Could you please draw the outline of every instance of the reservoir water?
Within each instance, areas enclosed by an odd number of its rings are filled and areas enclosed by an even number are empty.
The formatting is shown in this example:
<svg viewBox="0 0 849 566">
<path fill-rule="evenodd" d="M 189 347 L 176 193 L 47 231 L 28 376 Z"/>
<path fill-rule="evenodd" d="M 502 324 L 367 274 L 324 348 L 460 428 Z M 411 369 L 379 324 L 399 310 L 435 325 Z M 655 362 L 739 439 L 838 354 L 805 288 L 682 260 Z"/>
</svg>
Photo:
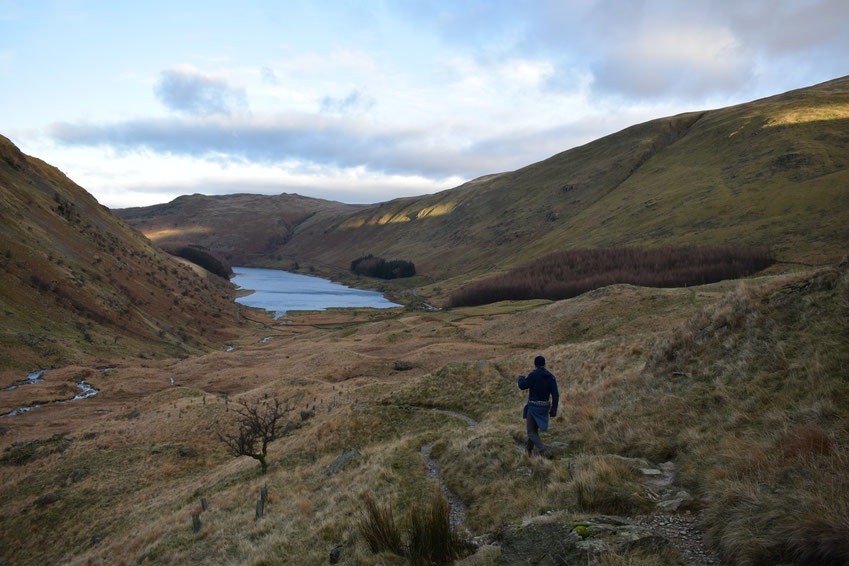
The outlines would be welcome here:
<svg viewBox="0 0 849 566">
<path fill-rule="evenodd" d="M 252 307 L 256 307 L 275 312 L 277 317 L 283 316 L 286 312 L 294 310 L 321 310 L 334 307 L 357 307 L 388 308 L 400 306 L 387 300 L 380 292 L 355 289 L 320 278 L 296 274 L 280 270 L 242 267 L 233 267 L 234 277 L 230 280 L 241 289 L 254 290 L 252 294 L 237 298 L 235 302 Z"/>
</svg>

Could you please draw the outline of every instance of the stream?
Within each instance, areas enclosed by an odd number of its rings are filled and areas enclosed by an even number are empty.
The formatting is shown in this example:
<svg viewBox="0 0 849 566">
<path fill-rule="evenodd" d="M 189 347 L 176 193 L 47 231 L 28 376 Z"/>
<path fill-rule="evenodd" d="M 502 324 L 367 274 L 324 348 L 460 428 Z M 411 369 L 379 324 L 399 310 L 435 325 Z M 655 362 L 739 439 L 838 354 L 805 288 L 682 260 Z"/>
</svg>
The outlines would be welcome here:
<svg viewBox="0 0 849 566">
<path fill-rule="evenodd" d="M 8 413 L 0 415 L 0 418 L 14 416 L 28 412 L 33 409 L 51 405 L 68 403 L 74 401 L 85 399 L 95 395 L 100 392 L 91 385 L 82 380 L 75 384 L 81 391 L 80 393 L 71 398 L 67 399 L 34 404 L 24 407 L 19 407 Z M 48 370 L 45 369 L 32 372 L 27 375 L 27 379 L 16 383 L 11 386 L 4 389 L 4 391 L 15 389 L 19 387 L 44 381 L 42 377 Z M 100 371 L 107 371 L 113 368 L 106 368 Z"/>
</svg>

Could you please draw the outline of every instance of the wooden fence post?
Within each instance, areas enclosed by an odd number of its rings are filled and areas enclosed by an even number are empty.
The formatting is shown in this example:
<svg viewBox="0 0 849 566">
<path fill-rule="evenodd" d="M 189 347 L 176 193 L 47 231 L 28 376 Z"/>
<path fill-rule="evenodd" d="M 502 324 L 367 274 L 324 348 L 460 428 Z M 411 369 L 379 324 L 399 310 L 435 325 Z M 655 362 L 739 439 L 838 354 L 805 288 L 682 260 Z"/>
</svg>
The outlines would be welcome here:
<svg viewBox="0 0 849 566">
<path fill-rule="evenodd" d="M 264 513 L 264 501 L 260 498 L 258 501 L 257 499 L 255 520 L 258 520 L 262 518 Z"/>
<path fill-rule="evenodd" d="M 263 502 L 263 505 L 267 500 L 267 487 L 262 487 L 261 489 L 261 493 L 260 495 Z"/>
<path fill-rule="evenodd" d="M 203 511 L 207 511 L 208 508 L 207 501 L 205 498 L 201 498 L 201 503 L 202 509 Z"/>
<path fill-rule="evenodd" d="M 200 521 L 199 514 L 192 514 L 192 518 L 193 530 L 194 533 L 198 533 L 200 531 L 201 525 Z"/>
</svg>

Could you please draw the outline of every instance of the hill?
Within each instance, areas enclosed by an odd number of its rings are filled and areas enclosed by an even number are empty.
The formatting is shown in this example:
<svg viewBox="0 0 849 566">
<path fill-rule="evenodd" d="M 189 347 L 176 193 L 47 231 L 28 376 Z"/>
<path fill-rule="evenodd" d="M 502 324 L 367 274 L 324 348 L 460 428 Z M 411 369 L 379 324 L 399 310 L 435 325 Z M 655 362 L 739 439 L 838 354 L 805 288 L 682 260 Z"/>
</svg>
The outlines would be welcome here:
<svg viewBox="0 0 849 566">
<path fill-rule="evenodd" d="M 242 194 L 219 196 L 195 194 L 180 197 L 169 203 L 145 207 L 117 209 L 113 212 L 141 231 L 158 245 L 173 247 L 188 243 L 197 244 L 222 255 L 233 265 L 249 265 L 275 258 L 278 249 L 290 239 L 296 226 L 314 217 L 316 221 L 348 215 L 364 207 L 360 205 L 351 205 L 288 194 L 273 196 Z"/>
<path fill-rule="evenodd" d="M 642 123 L 512 172 L 490 175 L 433 195 L 399 199 L 358 208 L 329 207 L 316 214 L 289 215 L 285 220 L 287 237 L 277 239 L 279 213 L 270 204 L 284 197 L 244 197 L 254 215 L 254 239 L 262 245 L 250 247 L 253 263 L 286 266 L 290 260 L 310 260 L 343 267 L 364 253 L 413 261 L 419 273 L 436 280 L 506 269 L 551 252 L 579 247 L 697 245 L 767 246 L 774 250 L 779 260 L 821 264 L 842 258 L 849 232 L 849 76 L 821 84 L 727 108 L 689 113 Z M 203 216 L 188 223 L 152 209 L 118 213 L 149 234 L 168 229 L 209 228 L 218 234 L 219 249 L 238 256 L 244 222 L 227 222 L 227 199 L 210 200 L 204 214 L 216 220 L 214 230 Z M 194 232 L 185 234 L 192 242 L 208 244 Z M 202 202 L 197 195 L 185 204 Z"/>
<path fill-rule="evenodd" d="M 230 300 L 233 287 L 224 279 L 207 275 L 162 252 L 140 233 L 115 216 L 53 166 L 21 153 L 7 138 L 0 136 L 0 307 L 4 321 L 0 337 L 0 370 L 32 370 L 99 358 L 167 354 L 171 356 L 200 352 L 232 335 L 226 328 L 235 323 L 235 310 Z"/>
</svg>

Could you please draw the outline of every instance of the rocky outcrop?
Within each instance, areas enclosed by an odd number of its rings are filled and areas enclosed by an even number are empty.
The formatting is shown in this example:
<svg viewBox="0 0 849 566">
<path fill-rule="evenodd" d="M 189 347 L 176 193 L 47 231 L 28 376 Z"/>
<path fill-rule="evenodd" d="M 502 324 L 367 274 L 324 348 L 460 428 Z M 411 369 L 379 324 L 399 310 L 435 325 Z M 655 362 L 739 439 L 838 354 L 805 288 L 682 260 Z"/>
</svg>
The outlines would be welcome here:
<svg viewBox="0 0 849 566">
<path fill-rule="evenodd" d="M 360 459 L 361 455 L 355 448 L 351 448 L 336 458 L 328 467 L 324 472 L 324 475 L 329 476 L 339 472 L 348 465 L 356 460 Z"/>
<path fill-rule="evenodd" d="M 499 565 L 539 565 L 596 564 L 601 556 L 606 552 L 626 553 L 636 549 L 661 550 L 670 546 L 667 539 L 646 528 L 619 517 L 601 516 L 585 519 L 562 517 L 539 517 L 523 524 L 509 527 L 502 533 Z"/>
</svg>

